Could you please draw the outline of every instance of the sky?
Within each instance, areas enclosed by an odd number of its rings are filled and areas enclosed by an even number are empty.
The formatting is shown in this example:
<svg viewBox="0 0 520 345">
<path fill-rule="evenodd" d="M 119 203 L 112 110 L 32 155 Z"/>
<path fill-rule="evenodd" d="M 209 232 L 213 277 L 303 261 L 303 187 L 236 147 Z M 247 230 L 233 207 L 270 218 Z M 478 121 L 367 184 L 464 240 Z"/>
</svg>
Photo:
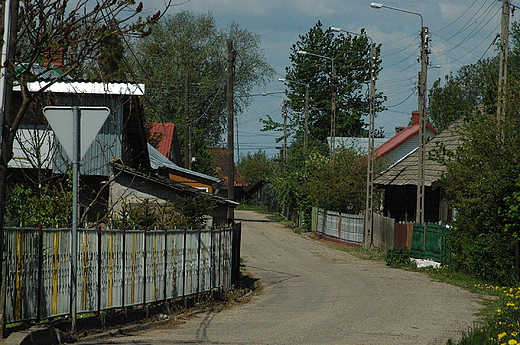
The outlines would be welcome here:
<svg viewBox="0 0 520 345">
<path fill-rule="evenodd" d="M 421 16 L 385 8 L 375 9 L 369 5 L 375 0 L 189 0 L 176 0 L 166 13 L 173 14 L 183 10 L 212 14 L 220 28 L 224 28 L 233 22 L 259 36 L 266 61 L 275 69 L 276 74 L 269 84 L 254 91 L 253 102 L 245 112 L 237 116 L 236 157 L 262 150 L 272 157 L 278 154 L 276 147 L 283 145 L 274 141 L 281 136 L 280 132 L 261 132 L 262 125 L 259 120 L 269 115 L 275 120 L 282 122 L 281 106 L 283 101 L 285 86 L 277 79 L 285 77 L 285 67 L 290 65 L 291 46 L 298 41 L 300 35 L 304 35 L 320 20 L 324 28 L 338 27 L 351 32 L 360 32 L 363 27 L 368 35 L 376 44 L 381 44 L 382 70 L 376 83 L 376 89 L 388 98 L 385 104 L 386 110 L 376 115 L 375 128 L 383 128 L 386 138 L 395 135 L 395 127 L 407 126 L 411 119 L 411 112 L 417 109 L 418 100 L 417 89 L 417 75 L 420 70 L 419 56 L 421 23 L 422 16 L 424 26 L 428 27 L 431 34 L 430 50 L 430 66 L 428 70 L 428 88 L 437 80 L 452 72 L 456 72 L 460 66 L 475 63 L 480 59 L 496 55 L 496 49 L 493 43 L 500 32 L 501 2 L 496 0 L 393 0 L 381 1 L 384 5 L 419 13 Z M 164 9 L 165 0 L 147 0 L 144 9 Z"/>
</svg>

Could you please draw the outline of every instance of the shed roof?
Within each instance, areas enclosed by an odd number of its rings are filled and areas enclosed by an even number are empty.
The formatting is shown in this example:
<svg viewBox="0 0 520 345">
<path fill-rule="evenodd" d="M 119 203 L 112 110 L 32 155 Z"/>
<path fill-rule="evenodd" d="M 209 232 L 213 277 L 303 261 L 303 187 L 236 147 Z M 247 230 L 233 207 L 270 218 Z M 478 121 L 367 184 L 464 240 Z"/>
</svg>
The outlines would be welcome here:
<svg viewBox="0 0 520 345">
<path fill-rule="evenodd" d="M 446 171 L 446 166 L 436 160 L 428 159 L 430 152 L 437 147 L 438 143 L 442 143 L 445 148 L 449 150 L 455 150 L 460 144 L 460 131 L 463 120 L 458 120 L 442 132 L 426 143 L 425 148 L 426 152 L 425 171 L 425 186 L 431 186 L 438 181 L 444 171 Z M 380 175 L 374 179 L 374 183 L 380 185 L 416 185 L 418 173 L 418 150 L 417 148 L 394 164 Z"/>
<path fill-rule="evenodd" d="M 149 173 L 139 171 L 135 169 L 129 167 L 123 164 L 119 160 L 115 160 L 110 163 L 117 170 L 122 171 L 129 174 L 149 181 L 158 184 L 186 195 L 194 196 L 205 195 L 213 201 L 220 205 L 231 207 L 237 207 L 239 203 L 201 190 L 168 178 L 157 175 L 153 175 Z"/>
<path fill-rule="evenodd" d="M 156 169 L 165 168 L 184 173 L 185 174 L 194 176 L 208 180 L 212 182 L 217 183 L 221 181 L 218 178 L 201 173 L 184 168 L 180 167 L 168 159 L 160 152 L 156 149 L 150 144 L 148 142 L 148 149 L 150 160 L 150 164 L 152 169 Z"/>
</svg>

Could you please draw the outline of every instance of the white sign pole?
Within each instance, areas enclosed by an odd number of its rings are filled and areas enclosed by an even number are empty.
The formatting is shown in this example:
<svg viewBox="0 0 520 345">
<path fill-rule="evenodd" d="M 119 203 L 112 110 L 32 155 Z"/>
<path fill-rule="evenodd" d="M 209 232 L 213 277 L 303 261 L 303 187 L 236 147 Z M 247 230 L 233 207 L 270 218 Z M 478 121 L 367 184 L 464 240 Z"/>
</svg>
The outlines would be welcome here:
<svg viewBox="0 0 520 345">
<path fill-rule="evenodd" d="M 73 164 L 73 185 L 72 208 L 71 251 L 70 297 L 71 325 L 71 331 L 76 331 L 77 309 L 77 290 L 78 244 L 79 192 L 80 163 L 95 137 L 104 123 L 110 112 L 109 108 L 103 107 L 82 107 L 74 106 L 72 107 L 48 107 L 44 108 L 44 114 L 52 128 Z M 82 124 L 82 112 L 85 120 Z M 83 136 L 80 134 L 83 128 Z M 72 137 L 69 135 L 72 131 Z M 71 117 L 72 112 L 72 121 L 70 121 Z"/>
</svg>

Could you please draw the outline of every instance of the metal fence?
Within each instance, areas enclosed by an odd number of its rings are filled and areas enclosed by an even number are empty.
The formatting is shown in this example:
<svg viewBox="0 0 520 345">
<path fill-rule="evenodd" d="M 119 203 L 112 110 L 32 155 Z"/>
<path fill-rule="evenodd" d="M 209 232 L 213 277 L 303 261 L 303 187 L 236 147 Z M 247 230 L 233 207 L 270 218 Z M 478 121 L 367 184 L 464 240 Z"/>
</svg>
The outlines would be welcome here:
<svg viewBox="0 0 520 345">
<path fill-rule="evenodd" d="M 363 241 L 364 217 L 363 215 L 357 215 L 345 214 L 337 212 L 318 209 L 317 212 L 317 230 L 318 232 L 330 237 L 339 239 L 346 242 L 361 245 Z"/>
<path fill-rule="evenodd" d="M 147 230 L 124 231 L 120 230 L 78 229 L 77 313 L 96 312 L 104 310 L 164 301 L 218 289 L 228 290 L 232 283 L 232 274 L 238 271 L 240 248 L 240 223 L 230 228 L 207 230 L 169 230 L 163 231 Z M 5 254 L 7 268 L 6 301 L 6 322 L 37 321 L 58 316 L 71 315 L 71 229 L 11 228 L 5 228 Z"/>
<path fill-rule="evenodd" d="M 394 247 L 395 243 L 394 232 L 395 224 L 395 220 L 373 212 L 373 229 L 371 238 L 367 238 L 364 243 L 364 215 L 358 215 L 341 213 L 332 211 L 328 211 L 321 209 L 313 208 L 312 230 L 332 238 L 335 238 L 345 242 L 360 245 L 364 244 L 367 248 L 376 248 L 382 250 L 388 250 Z"/>
</svg>

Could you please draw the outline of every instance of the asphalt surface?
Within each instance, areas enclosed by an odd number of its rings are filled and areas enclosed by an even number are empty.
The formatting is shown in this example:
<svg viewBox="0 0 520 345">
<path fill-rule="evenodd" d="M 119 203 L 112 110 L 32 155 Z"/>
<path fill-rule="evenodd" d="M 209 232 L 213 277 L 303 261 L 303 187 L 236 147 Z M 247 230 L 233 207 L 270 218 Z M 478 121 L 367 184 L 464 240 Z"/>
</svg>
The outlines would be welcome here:
<svg viewBox="0 0 520 345">
<path fill-rule="evenodd" d="M 433 281 L 424 274 L 389 268 L 382 263 L 358 259 L 347 253 L 296 234 L 275 222 L 269 221 L 263 216 L 250 211 L 236 211 L 235 218 L 242 223 L 242 254 L 247 271 L 259 278 L 264 287 L 262 293 L 253 297 L 249 303 L 216 312 L 204 312 L 187 319 L 183 324 L 153 329 L 133 334 L 94 341 L 98 344 L 318 344 L 445 344 L 449 338 L 456 339 L 477 321 L 475 314 L 481 306 L 478 302 L 480 297 L 453 286 Z"/>
</svg>

